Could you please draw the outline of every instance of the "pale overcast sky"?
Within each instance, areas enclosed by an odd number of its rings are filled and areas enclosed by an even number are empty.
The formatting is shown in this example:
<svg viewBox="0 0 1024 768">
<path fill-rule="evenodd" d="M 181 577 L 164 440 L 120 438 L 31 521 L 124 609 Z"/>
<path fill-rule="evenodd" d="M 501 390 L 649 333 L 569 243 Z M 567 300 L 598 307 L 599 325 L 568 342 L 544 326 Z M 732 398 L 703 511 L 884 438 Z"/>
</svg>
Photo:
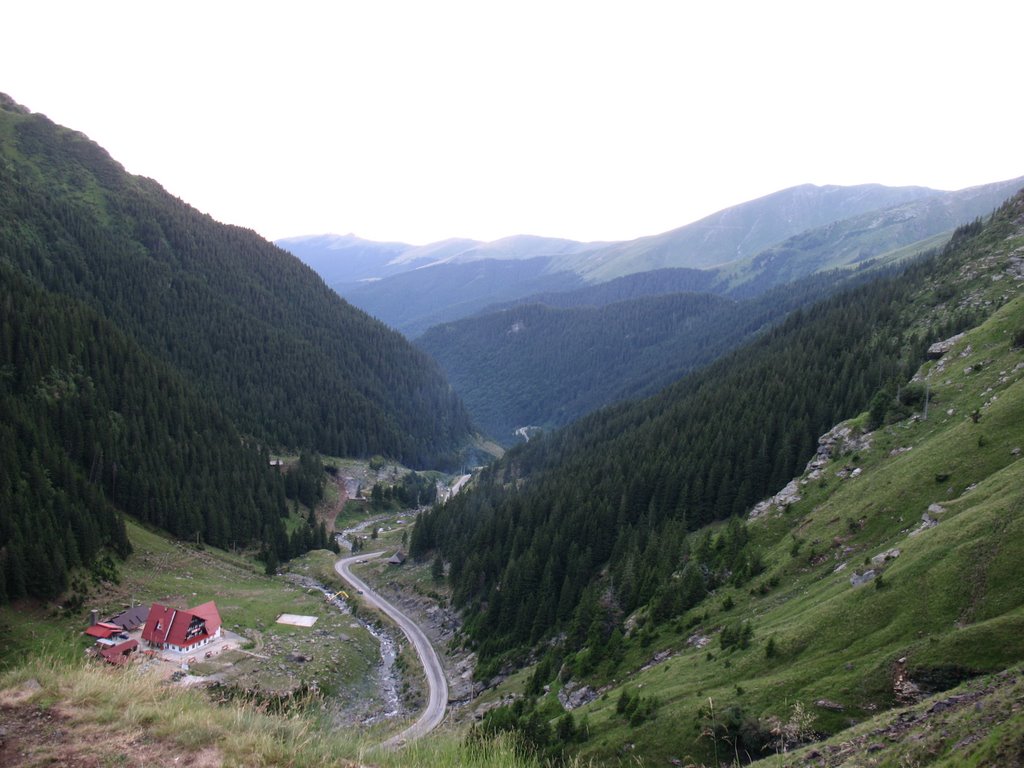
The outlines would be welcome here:
<svg viewBox="0 0 1024 768">
<path fill-rule="evenodd" d="M 222 221 L 253 228 L 268 238 L 331 232 L 419 244 L 455 236 L 487 240 L 522 233 L 590 240 L 626 239 L 666 231 L 728 206 L 800 183 L 917 185 L 954 189 L 1024 175 L 1021 39 L 1024 3 L 1009 0 L 962 2 L 815 2 L 471 1 L 251 2 L 40 2 L 5 3 L 0 58 L 0 89 L 22 104 L 93 138 L 131 172 L 155 178 L 172 193 Z"/>
</svg>

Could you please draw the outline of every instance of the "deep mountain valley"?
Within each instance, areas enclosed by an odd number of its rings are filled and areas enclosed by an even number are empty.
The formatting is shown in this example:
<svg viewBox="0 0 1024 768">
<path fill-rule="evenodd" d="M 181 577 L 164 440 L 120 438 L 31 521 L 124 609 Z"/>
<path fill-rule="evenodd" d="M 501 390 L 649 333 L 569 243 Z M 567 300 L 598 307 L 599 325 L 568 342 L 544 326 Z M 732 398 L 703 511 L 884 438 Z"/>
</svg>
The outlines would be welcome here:
<svg viewBox="0 0 1024 768">
<path fill-rule="evenodd" d="M 457 239 L 418 248 L 346 238 L 301 238 L 305 263 L 250 231 L 219 223 L 123 168 L 95 143 L 0 95 L 0 765 L 52 764 L 489 766 L 604 765 L 1017 765 L 1024 754 L 1024 583 L 1024 207 L 1020 180 L 949 193 L 915 187 L 795 187 L 659 236 L 619 244 L 522 237 L 487 244 Z M 197 655 L 166 676 L 145 657 L 123 665 L 85 657 L 90 615 L 159 600 L 183 606 L 216 599 L 238 644 L 230 656 Z M 439 731 L 384 749 L 430 695 L 419 657 L 367 597 L 373 589 L 410 608 L 442 657 L 451 692 Z M 340 297 L 350 291 L 393 308 L 397 331 Z M 334 573 L 343 547 L 366 582 L 354 589 Z M 389 696 L 381 695 L 382 631 L 393 631 Z M 299 610 L 311 625 L 279 622 Z M 478 430 L 511 446 L 503 455 Z"/>
<path fill-rule="evenodd" d="M 479 427 L 505 446 L 513 445 L 520 430 L 559 428 L 592 411 L 631 397 L 647 396 L 768 328 L 792 311 L 925 252 L 942 247 L 955 227 L 987 215 L 1024 184 L 1017 179 L 950 192 L 916 188 L 802 186 L 744 203 L 670 232 L 623 243 L 579 243 L 539 238 L 508 238 L 487 244 L 454 240 L 416 248 L 396 243 L 373 243 L 350 236 L 294 238 L 280 242 L 316 268 L 339 293 L 410 337 L 437 360 Z M 666 305 L 698 302 L 718 310 L 686 315 L 686 323 L 665 320 L 679 311 Z M 704 298 L 679 296 L 684 293 L 706 294 Z M 711 299 L 735 302 L 726 308 Z"/>
</svg>

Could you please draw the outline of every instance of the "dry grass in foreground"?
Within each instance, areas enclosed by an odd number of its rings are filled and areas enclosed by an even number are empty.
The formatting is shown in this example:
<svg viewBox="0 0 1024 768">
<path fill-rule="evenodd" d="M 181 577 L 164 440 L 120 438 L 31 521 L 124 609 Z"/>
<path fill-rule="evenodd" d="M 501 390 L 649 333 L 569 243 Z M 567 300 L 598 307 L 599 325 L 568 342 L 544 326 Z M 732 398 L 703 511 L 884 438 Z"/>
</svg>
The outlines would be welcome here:
<svg viewBox="0 0 1024 768">
<path fill-rule="evenodd" d="M 477 766 L 481 768 L 526 768 L 540 765 L 516 752 L 512 742 L 500 739 L 483 749 L 467 747 L 464 739 L 454 733 L 441 733 L 393 752 L 384 752 L 349 731 L 325 731 L 307 714 L 271 715 L 250 704 L 214 704 L 204 692 L 167 686 L 151 675 L 129 668 L 109 668 L 38 658 L 0 675 L 0 767 L 52 765 L 98 768 L 109 766 L 191 766 L 198 768 L 221 766 L 286 766 L 293 767 L 380 766 L 384 768 L 411 766 Z"/>
</svg>

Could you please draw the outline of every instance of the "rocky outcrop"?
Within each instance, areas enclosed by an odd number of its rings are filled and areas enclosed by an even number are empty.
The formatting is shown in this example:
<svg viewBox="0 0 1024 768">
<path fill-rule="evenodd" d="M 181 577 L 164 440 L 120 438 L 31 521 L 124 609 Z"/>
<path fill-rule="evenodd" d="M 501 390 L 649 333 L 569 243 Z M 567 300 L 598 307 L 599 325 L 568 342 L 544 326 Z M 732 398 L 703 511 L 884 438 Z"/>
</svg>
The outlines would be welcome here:
<svg viewBox="0 0 1024 768">
<path fill-rule="evenodd" d="M 748 514 L 751 519 L 759 518 L 772 511 L 781 512 L 801 500 L 800 485 L 820 478 L 825 466 L 836 457 L 869 449 L 871 444 L 871 433 L 862 433 L 846 424 L 839 424 L 820 437 L 815 455 L 807 464 L 804 471 L 806 476 L 801 480 L 794 479 L 775 495 L 756 504 Z M 840 471 L 840 478 L 857 477 L 861 472 L 860 468 L 847 467 Z"/>
<path fill-rule="evenodd" d="M 586 685 L 580 686 L 578 682 L 571 681 L 557 693 L 558 698 L 563 707 L 567 711 L 571 711 L 593 701 L 599 696 L 599 692 Z"/>
<path fill-rule="evenodd" d="M 872 565 L 879 566 L 883 565 L 888 561 L 894 559 L 900 556 L 901 550 L 897 548 L 892 548 L 876 555 L 871 558 Z"/>
<path fill-rule="evenodd" d="M 945 340 L 933 343 L 927 350 L 927 355 L 928 359 L 935 360 L 939 359 L 953 348 L 965 335 L 964 333 L 959 333 Z"/>
<path fill-rule="evenodd" d="M 905 705 L 918 702 L 922 697 L 922 693 L 918 685 L 909 679 L 907 672 L 907 658 L 903 657 L 896 661 L 892 670 L 892 686 L 894 696 L 898 704 Z"/>
<path fill-rule="evenodd" d="M 871 445 L 871 433 L 863 433 L 846 424 L 839 424 L 823 435 L 818 440 L 818 448 L 815 455 L 808 464 L 804 471 L 813 473 L 815 469 L 820 469 L 832 459 L 842 455 L 869 450 Z"/>
<path fill-rule="evenodd" d="M 762 501 L 753 507 L 749 515 L 750 519 L 755 519 L 764 515 L 773 509 L 777 511 L 783 511 L 791 505 L 801 500 L 799 489 L 797 482 L 793 480 L 782 489 L 779 493 L 772 497 Z"/>
<path fill-rule="evenodd" d="M 843 704 L 827 699 L 819 699 L 814 702 L 816 707 L 830 711 L 837 712 L 842 712 L 846 710 Z"/>
</svg>

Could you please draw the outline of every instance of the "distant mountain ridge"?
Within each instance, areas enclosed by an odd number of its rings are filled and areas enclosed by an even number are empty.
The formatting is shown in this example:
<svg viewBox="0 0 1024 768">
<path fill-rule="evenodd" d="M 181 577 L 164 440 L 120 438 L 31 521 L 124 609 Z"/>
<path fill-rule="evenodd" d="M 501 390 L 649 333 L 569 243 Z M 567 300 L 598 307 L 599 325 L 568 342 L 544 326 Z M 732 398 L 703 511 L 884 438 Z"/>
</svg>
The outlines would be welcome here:
<svg viewBox="0 0 1024 768">
<path fill-rule="evenodd" d="M 870 211 L 886 208 L 909 201 L 943 194 L 938 191 L 922 187 L 887 187 L 876 184 L 852 186 L 818 186 L 808 184 L 790 188 L 725 209 L 700 220 L 668 232 L 614 245 L 586 254 L 586 258 L 562 261 L 561 265 L 578 271 L 591 281 L 600 281 L 648 269 L 679 267 L 713 268 L 755 255 L 765 248 L 799 233 Z"/>
<path fill-rule="evenodd" d="M 799 232 L 872 210 L 942 193 L 923 187 L 890 188 L 875 184 L 851 187 L 802 185 L 734 206 L 669 232 L 622 242 L 592 243 L 527 235 L 516 235 L 489 242 L 453 238 L 422 246 L 363 240 L 353 235 L 317 235 L 282 238 L 275 242 L 317 270 L 333 288 L 366 279 L 382 279 L 402 271 L 438 264 L 493 259 L 525 259 L 543 256 L 553 258 L 553 271 L 574 271 L 595 281 L 649 269 L 679 267 L 706 268 L 742 259 Z M 648 266 L 636 268 L 631 262 L 641 258 Z"/>
<path fill-rule="evenodd" d="M 749 297 L 777 285 L 824 270 L 854 266 L 920 242 L 924 246 L 941 245 L 937 237 L 976 217 L 987 214 L 1024 185 L 1024 177 L 953 192 L 943 192 L 922 187 L 887 187 L 875 184 L 848 187 L 801 185 L 746 202 L 669 232 L 616 243 L 582 243 L 551 238 L 519 236 L 488 243 L 456 239 L 426 246 L 368 242 L 349 236 L 320 236 L 277 241 L 316 269 L 335 290 L 362 308 L 412 338 L 432 324 L 458 319 L 478 312 L 489 304 L 521 300 L 531 294 L 573 289 L 637 273 L 676 268 L 700 269 L 714 276 L 707 289 L 728 296 Z M 492 269 L 503 277 L 499 288 L 488 282 L 481 261 L 536 260 L 531 270 Z"/>
<path fill-rule="evenodd" d="M 719 269 L 727 294 L 735 296 L 753 295 L 768 288 L 822 270 L 860 266 L 872 260 L 900 257 L 907 254 L 902 250 L 916 245 L 916 250 L 941 246 L 953 227 L 987 215 L 1024 187 L 1024 177 L 946 193 L 933 194 L 885 208 L 864 213 L 808 230 L 762 250 L 754 256 Z"/>
<path fill-rule="evenodd" d="M 589 250 L 604 244 L 582 243 L 570 240 L 526 235 L 516 235 L 489 242 L 455 238 L 420 246 L 389 242 L 378 242 L 360 239 L 354 235 L 336 235 L 326 234 L 279 239 L 276 244 L 292 253 L 319 273 L 329 285 L 343 293 L 362 281 L 376 281 L 410 271 L 449 264 L 489 260 L 525 260 L 541 257 L 566 256 Z"/>
</svg>

